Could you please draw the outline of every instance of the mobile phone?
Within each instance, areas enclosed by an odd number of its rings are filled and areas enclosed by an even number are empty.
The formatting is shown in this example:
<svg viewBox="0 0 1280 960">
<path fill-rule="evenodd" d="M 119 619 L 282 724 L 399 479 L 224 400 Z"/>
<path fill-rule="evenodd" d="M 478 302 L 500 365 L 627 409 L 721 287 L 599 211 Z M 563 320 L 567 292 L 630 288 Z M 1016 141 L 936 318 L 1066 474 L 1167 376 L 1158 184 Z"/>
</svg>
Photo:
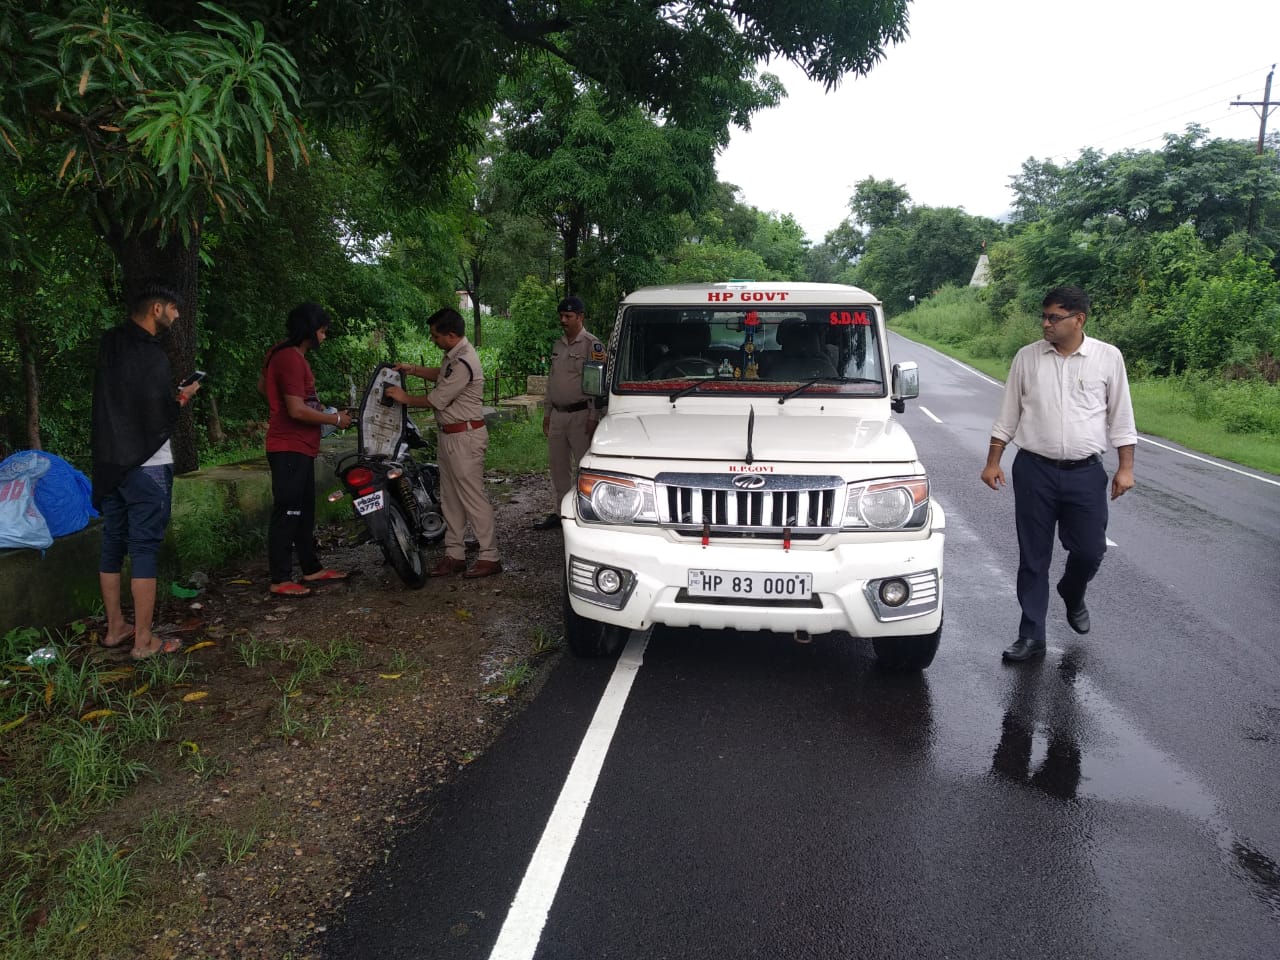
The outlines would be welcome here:
<svg viewBox="0 0 1280 960">
<path fill-rule="evenodd" d="M 202 381 L 207 375 L 205 371 L 197 370 L 179 383 L 179 389 L 183 388 L 193 383 Z"/>
</svg>

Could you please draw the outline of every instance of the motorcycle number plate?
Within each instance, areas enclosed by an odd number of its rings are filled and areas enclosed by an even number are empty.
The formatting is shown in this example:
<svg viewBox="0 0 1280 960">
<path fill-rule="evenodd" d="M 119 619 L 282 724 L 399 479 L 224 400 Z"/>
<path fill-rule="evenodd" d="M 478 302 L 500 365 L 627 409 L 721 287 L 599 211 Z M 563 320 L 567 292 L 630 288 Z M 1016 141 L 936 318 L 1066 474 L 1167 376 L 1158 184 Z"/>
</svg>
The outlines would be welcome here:
<svg viewBox="0 0 1280 960">
<path fill-rule="evenodd" d="M 384 505 L 383 498 L 383 491 L 379 490 L 372 493 L 354 500 L 354 505 L 358 514 L 363 516 L 382 509 Z"/>
</svg>

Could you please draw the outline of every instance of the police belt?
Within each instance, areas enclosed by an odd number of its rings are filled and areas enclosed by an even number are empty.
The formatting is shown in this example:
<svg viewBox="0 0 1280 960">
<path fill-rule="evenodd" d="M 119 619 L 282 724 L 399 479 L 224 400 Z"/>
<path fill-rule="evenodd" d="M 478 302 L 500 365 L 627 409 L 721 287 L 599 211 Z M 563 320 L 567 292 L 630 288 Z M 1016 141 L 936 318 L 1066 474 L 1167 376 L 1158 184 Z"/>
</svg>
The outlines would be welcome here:
<svg viewBox="0 0 1280 960">
<path fill-rule="evenodd" d="M 1097 453 L 1083 459 L 1073 460 L 1061 460 L 1050 458 L 1026 449 L 1020 450 L 1033 459 L 1050 466 L 1065 470 L 1073 469 L 1099 463 L 1101 459 Z"/>
<path fill-rule="evenodd" d="M 557 412 L 570 413 L 586 410 L 590 405 L 588 400 L 584 400 L 565 405 L 552 404 L 553 409 Z"/>
<path fill-rule="evenodd" d="M 486 422 L 482 419 L 439 425 L 439 429 L 442 433 L 449 434 L 461 433 L 470 430 L 476 430 L 486 427 Z"/>
</svg>

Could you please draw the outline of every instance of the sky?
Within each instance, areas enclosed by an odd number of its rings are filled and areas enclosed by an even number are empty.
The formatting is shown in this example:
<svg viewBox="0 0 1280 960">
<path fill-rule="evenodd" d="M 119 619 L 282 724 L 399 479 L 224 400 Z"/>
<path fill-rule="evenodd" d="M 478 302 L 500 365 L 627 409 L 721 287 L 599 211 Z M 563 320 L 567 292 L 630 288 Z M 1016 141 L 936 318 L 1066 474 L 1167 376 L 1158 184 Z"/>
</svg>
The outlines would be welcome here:
<svg viewBox="0 0 1280 960">
<path fill-rule="evenodd" d="M 1261 101 L 1268 71 L 1280 58 L 1280 3 L 1273 0 L 1216 0 L 1210 3 L 1177 0 L 1083 0 L 1043 3 L 1032 0 L 914 0 L 909 7 L 909 34 L 864 78 L 848 77 L 830 94 L 784 60 L 762 67 L 781 78 L 789 94 L 778 107 L 755 114 L 750 132 L 736 130 L 717 162 L 718 179 L 739 186 L 743 202 L 764 210 L 793 215 L 815 244 L 849 215 L 847 204 L 857 182 L 869 176 L 905 185 L 915 205 L 961 207 L 970 214 L 1000 218 L 1012 204 L 1009 182 L 1029 156 L 1065 163 L 1089 146 L 1108 154 L 1128 149 L 1160 150 L 1165 132 L 1182 133 L 1192 121 L 1208 128 L 1213 137 L 1256 141 L 1261 123 L 1257 108 L 1229 106 L 1232 100 Z M 1280 109 L 1272 109 L 1266 130 L 1280 132 Z M 1280 101 L 1280 78 L 1273 79 L 1271 101 Z"/>
</svg>

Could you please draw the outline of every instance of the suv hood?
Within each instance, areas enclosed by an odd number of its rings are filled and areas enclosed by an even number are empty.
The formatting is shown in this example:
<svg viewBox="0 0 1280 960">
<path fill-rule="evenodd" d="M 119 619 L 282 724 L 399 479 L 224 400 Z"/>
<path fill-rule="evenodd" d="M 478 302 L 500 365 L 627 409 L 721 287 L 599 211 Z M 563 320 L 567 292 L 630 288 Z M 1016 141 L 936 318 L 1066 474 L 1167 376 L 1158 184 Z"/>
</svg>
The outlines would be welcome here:
<svg viewBox="0 0 1280 960">
<path fill-rule="evenodd" d="M 893 418 L 873 418 L 786 412 L 762 415 L 757 411 L 751 433 L 751 444 L 754 460 L 823 463 L 841 461 L 915 462 L 917 452 L 906 430 Z M 592 452 L 601 456 L 696 460 L 743 461 L 748 451 L 748 415 L 695 414 L 674 412 L 611 415 L 604 417 L 592 439 Z"/>
</svg>

